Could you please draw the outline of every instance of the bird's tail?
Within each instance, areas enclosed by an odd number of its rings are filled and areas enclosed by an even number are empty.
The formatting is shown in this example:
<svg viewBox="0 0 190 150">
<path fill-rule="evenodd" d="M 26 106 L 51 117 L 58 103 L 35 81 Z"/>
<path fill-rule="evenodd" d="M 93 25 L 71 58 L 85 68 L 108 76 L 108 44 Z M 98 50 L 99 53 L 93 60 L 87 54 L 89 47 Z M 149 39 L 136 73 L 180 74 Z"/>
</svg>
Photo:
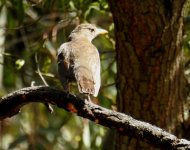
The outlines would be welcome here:
<svg viewBox="0 0 190 150">
<path fill-rule="evenodd" d="M 90 94 L 94 95 L 95 91 L 94 85 L 95 85 L 93 80 L 92 73 L 85 67 L 79 67 L 74 71 L 76 71 L 75 73 L 78 86 L 79 92 L 81 93 Z"/>
</svg>

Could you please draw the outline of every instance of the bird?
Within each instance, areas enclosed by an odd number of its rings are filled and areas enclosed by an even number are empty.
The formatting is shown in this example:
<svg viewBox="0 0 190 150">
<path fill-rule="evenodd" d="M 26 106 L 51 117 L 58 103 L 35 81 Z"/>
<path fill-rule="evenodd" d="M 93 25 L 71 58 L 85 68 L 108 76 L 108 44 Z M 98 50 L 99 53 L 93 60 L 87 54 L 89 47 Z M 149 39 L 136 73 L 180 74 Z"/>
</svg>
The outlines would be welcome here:
<svg viewBox="0 0 190 150">
<path fill-rule="evenodd" d="M 78 87 L 78 91 L 83 94 L 85 95 L 97 97 L 100 87 L 101 83 L 100 72 L 100 58 L 99 53 L 96 47 L 92 44 L 92 40 L 99 35 L 108 33 L 108 31 L 104 29 L 97 27 L 93 24 L 85 23 L 83 23 L 79 25 L 70 33 L 68 42 L 64 43 L 58 48 L 57 52 L 57 56 L 58 70 L 61 82 L 63 87 L 65 91 L 69 93 L 69 84 L 72 82 L 76 82 Z M 89 96 L 88 100 L 90 100 Z"/>
</svg>

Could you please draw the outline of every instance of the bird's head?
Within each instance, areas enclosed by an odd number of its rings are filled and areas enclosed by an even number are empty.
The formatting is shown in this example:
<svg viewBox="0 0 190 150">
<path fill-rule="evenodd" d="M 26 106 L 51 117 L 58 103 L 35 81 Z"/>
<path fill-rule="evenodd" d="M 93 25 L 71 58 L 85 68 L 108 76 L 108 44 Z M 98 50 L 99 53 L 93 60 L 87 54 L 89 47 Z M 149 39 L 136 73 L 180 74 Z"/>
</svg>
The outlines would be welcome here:
<svg viewBox="0 0 190 150">
<path fill-rule="evenodd" d="M 72 39 L 81 38 L 86 38 L 90 41 L 91 41 L 97 36 L 101 34 L 104 34 L 108 33 L 106 30 L 99 28 L 92 24 L 90 24 L 84 23 L 86 24 L 81 24 L 76 27 L 71 33 L 69 37 Z"/>
</svg>

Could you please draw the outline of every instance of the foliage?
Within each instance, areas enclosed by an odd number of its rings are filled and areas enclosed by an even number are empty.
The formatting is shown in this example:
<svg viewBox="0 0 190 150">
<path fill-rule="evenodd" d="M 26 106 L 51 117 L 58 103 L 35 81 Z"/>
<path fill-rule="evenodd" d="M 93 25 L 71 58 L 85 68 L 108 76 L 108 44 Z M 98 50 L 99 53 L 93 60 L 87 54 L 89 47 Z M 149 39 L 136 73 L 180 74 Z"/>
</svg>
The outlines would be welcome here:
<svg viewBox="0 0 190 150">
<path fill-rule="evenodd" d="M 58 88 L 62 88 L 59 79 L 57 72 L 56 51 L 60 44 L 66 41 L 69 34 L 76 25 L 82 22 L 88 21 L 109 30 L 109 36 L 106 37 L 102 36 L 93 41 L 98 48 L 101 55 L 102 69 L 102 87 L 98 98 L 92 101 L 106 107 L 110 108 L 115 105 L 115 99 L 116 95 L 115 84 L 116 65 L 114 47 L 113 26 L 111 14 L 109 10 L 107 2 L 104 0 L 22 0 L 0 0 L 0 7 L 0 61 L 2 65 L 0 67 L 0 78 L 1 96 L 6 94 L 13 90 L 28 86 L 46 84 Z M 52 115 L 43 104 L 31 104 L 23 108 L 20 114 L 12 118 L 0 122 L 0 149 L 52 149 L 64 149 L 68 150 L 81 149 L 83 150 L 88 149 L 96 150 L 101 149 L 106 131 L 104 127 L 95 124 L 85 119 L 80 118 L 55 107 Z"/>
</svg>

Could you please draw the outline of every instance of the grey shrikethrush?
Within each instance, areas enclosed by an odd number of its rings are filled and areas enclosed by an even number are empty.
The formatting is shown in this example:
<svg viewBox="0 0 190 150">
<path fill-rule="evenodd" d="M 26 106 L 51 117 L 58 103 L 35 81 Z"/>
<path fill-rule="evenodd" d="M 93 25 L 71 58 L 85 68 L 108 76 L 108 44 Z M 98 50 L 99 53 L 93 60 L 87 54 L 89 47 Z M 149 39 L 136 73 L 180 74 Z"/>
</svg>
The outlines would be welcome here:
<svg viewBox="0 0 190 150">
<path fill-rule="evenodd" d="M 91 42 L 97 35 L 108 33 L 105 29 L 98 28 L 94 25 L 85 23 L 86 24 L 81 24 L 76 27 L 71 33 L 69 37 L 69 42 L 64 43 L 59 47 L 57 56 L 58 58 L 58 70 L 60 77 L 61 82 L 66 92 L 69 92 L 69 83 L 73 81 L 77 83 L 79 92 L 83 94 L 92 95 L 95 97 L 97 96 L 99 91 L 101 82 L 100 75 L 100 58 L 99 53 L 97 49 Z"/>
</svg>

